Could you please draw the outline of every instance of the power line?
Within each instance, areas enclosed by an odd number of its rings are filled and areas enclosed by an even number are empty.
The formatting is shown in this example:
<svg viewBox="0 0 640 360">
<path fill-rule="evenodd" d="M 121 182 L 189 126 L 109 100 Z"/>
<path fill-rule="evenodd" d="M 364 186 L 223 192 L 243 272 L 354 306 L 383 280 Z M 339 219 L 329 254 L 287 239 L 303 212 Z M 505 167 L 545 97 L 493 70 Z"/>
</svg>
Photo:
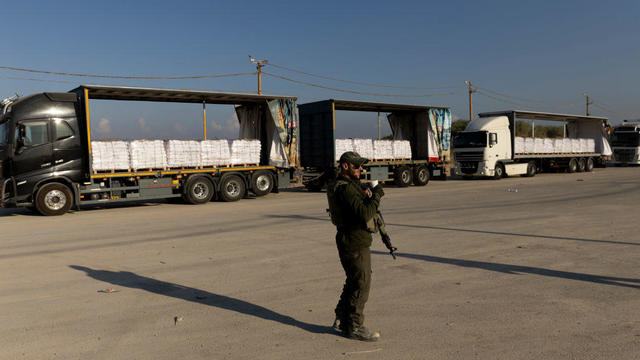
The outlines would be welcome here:
<svg viewBox="0 0 640 360">
<path fill-rule="evenodd" d="M 623 114 L 613 110 L 601 105 L 602 104 L 595 102 L 590 103 L 595 107 L 596 107 L 606 112 L 612 113 L 623 118 L 629 119 L 633 118 L 632 116 L 628 116 L 628 114 Z"/>
<path fill-rule="evenodd" d="M 546 102 L 542 101 L 530 99 L 518 97 L 513 96 L 501 93 L 485 88 L 476 86 L 477 89 L 481 89 L 487 92 L 504 98 L 508 98 L 516 100 L 520 100 L 523 101 L 536 103 L 543 104 Z"/>
<path fill-rule="evenodd" d="M 540 106 L 535 105 L 520 103 L 516 102 L 505 99 L 502 99 L 498 97 L 491 95 L 479 90 L 476 90 L 477 93 L 486 97 L 505 103 L 514 105 L 527 107 L 534 108 L 543 108 Z"/>
<path fill-rule="evenodd" d="M 477 89 L 481 89 L 492 94 L 505 98 L 508 98 L 517 100 L 521 100 L 523 101 L 536 103 L 541 105 L 545 105 L 549 107 L 560 108 L 567 108 L 576 106 L 581 105 L 576 103 L 563 105 L 555 105 L 547 104 L 546 102 L 542 101 L 524 98 L 512 96 L 504 94 L 485 88 L 476 86 Z"/>
<path fill-rule="evenodd" d="M 4 69 L 14 71 L 48 74 L 54 75 L 82 77 L 105 78 L 120 79 L 165 80 L 188 79 L 194 79 L 215 78 L 239 76 L 256 74 L 257 72 L 228 74 L 212 75 L 179 76 L 164 76 L 160 77 L 142 76 L 131 76 L 109 75 L 83 74 L 75 73 L 58 72 L 11 67 L 5 66 L 0 66 L 0 69 Z"/>
<path fill-rule="evenodd" d="M 77 82 L 61 80 L 44 79 L 26 78 L 20 77 L 4 76 L 0 75 L 0 78 L 4 79 L 17 80 L 34 81 L 41 82 L 62 83 L 77 84 Z"/>
<path fill-rule="evenodd" d="M 289 78 L 279 75 L 266 72 L 262 74 L 266 75 L 283 80 L 296 83 L 319 88 L 335 91 L 354 94 L 363 95 L 385 97 L 411 98 L 420 97 L 430 97 L 452 95 L 460 94 L 465 92 L 467 90 L 449 92 L 430 94 L 415 94 L 411 95 L 395 94 L 386 94 L 366 92 L 351 90 L 335 88 L 325 86 L 316 84 L 294 79 Z"/>
<path fill-rule="evenodd" d="M 340 82 L 353 84 L 366 86 L 388 88 L 400 89 L 423 90 L 451 89 L 457 89 L 462 88 L 459 86 L 437 87 L 430 87 L 432 88 L 424 87 L 398 86 L 371 83 L 354 81 L 341 79 L 336 78 L 327 76 L 310 73 L 271 63 L 268 63 L 268 66 L 271 66 L 288 71 L 314 77 Z"/>
<path fill-rule="evenodd" d="M 485 89 L 481 90 L 476 90 L 476 92 L 482 95 L 498 101 L 514 105 L 540 109 L 549 108 L 565 108 L 574 107 L 580 104 L 576 104 L 557 105 L 549 104 L 545 104 L 535 105 L 518 102 L 516 102 L 486 93 L 482 90 L 487 90 Z M 481 88 L 475 88 L 478 89 L 483 89 Z"/>
</svg>

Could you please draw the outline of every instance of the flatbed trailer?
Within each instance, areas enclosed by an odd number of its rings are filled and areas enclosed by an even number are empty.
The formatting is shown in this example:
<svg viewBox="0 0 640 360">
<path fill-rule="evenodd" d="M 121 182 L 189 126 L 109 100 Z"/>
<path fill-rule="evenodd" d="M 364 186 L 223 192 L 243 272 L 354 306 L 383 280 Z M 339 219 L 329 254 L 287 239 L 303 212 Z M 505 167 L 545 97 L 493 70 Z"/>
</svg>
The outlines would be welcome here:
<svg viewBox="0 0 640 360">
<path fill-rule="evenodd" d="M 408 140 L 411 146 L 412 158 L 397 160 L 372 160 L 363 166 L 363 177 L 367 180 L 393 181 L 397 186 L 404 187 L 411 185 L 425 186 L 431 178 L 446 178 L 444 158 L 447 151 L 450 138 L 450 132 L 439 130 L 435 121 L 448 122 L 447 131 L 450 127 L 451 116 L 449 108 L 441 107 L 330 99 L 322 101 L 298 105 L 300 120 L 299 136 L 300 140 L 300 164 L 302 171 L 304 186 L 311 191 L 319 191 L 336 176 L 337 159 L 342 154 L 336 154 L 336 137 L 335 133 L 336 111 L 349 111 L 390 113 L 388 119 L 395 140 Z"/>
<path fill-rule="evenodd" d="M 291 130 L 291 123 L 296 121 L 295 97 L 184 90 L 91 85 L 83 85 L 67 93 L 43 93 L 12 101 L 4 106 L 0 119 L 0 126 L 7 138 L 0 140 L 0 205 L 4 207 L 32 207 L 44 215 L 63 215 L 73 204 L 77 208 L 86 205 L 182 197 L 187 202 L 194 204 L 206 203 L 215 197 L 228 202 L 239 200 L 250 191 L 259 196 L 297 185 L 297 134 Z M 242 114 L 254 114 L 255 118 L 246 117 L 238 120 L 258 124 L 259 130 L 244 125 L 241 136 L 261 140 L 261 163 L 210 167 L 193 167 L 100 171 L 92 170 L 92 149 L 90 107 L 90 99 L 190 103 L 197 103 L 203 106 L 203 137 L 206 141 L 206 104 L 231 104 L 249 110 Z M 270 149 L 277 147 L 282 156 L 277 165 L 271 164 Z M 34 134 L 40 134 L 41 142 L 38 146 L 27 146 Z"/>
</svg>

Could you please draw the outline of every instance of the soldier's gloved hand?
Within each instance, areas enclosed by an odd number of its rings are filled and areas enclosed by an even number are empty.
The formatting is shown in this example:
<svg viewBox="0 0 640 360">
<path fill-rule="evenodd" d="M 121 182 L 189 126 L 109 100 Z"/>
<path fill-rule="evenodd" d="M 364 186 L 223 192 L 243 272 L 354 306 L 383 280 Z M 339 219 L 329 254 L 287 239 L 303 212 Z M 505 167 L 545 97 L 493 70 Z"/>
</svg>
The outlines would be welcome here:
<svg viewBox="0 0 640 360">
<path fill-rule="evenodd" d="M 373 197 L 377 200 L 379 201 L 384 195 L 384 191 L 383 190 L 382 185 L 381 183 L 374 187 L 372 191 L 373 193 Z"/>
</svg>

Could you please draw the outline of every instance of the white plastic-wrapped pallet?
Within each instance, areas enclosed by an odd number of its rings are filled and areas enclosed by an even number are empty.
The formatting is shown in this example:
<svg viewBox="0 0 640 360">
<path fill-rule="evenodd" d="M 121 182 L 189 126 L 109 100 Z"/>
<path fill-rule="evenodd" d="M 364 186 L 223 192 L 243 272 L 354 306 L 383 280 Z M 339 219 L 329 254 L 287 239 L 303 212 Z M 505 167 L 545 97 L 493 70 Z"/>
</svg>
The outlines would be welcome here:
<svg viewBox="0 0 640 360">
<path fill-rule="evenodd" d="M 378 160 L 389 160 L 393 159 L 393 142 L 390 140 L 374 140 L 373 142 L 374 154 L 373 159 Z"/>
<path fill-rule="evenodd" d="M 342 154 L 348 151 L 354 151 L 354 144 L 353 139 L 336 139 L 335 142 L 335 161 L 338 162 Z"/>
<path fill-rule="evenodd" d="M 412 155 L 410 143 L 408 140 L 394 140 L 393 143 L 393 149 L 394 159 L 411 159 Z"/>
<path fill-rule="evenodd" d="M 225 166 L 231 164 L 231 155 L 229 143 L 229 140 L 225 139 L 220 139 L 216 140 L 204 140 L 200 142 L 201 148 L 201 162 L 203 166 Z"/>
<path fill-rule="evenodd" d="M 562 149 L 562 153 L 571 153 L 572 149 L 572 145 L 571 140 L 570 138 L 564 138 L 563 140 Z"/>
<path fill-rule="evenodd" d="M 107 143 L 98 141 L 93 141 L 91 145 L 92 155 L 91 160 L 92 158 L 92 166 L 93 170 L 105 170 L 109 169 L 108 165 L 107 152 L 105 148 L 107 147 Z"/>
<path fill-rule="evenodd" d="M 534 152 L 537 153 L 543 153 L 544 151 L 544 139 L 542 138 L 535 138 L 534 143 Z"/>
<path fill-rule="evenodd" d="M 523 149 L 525 149 L 524 153 L 529 154 L 531 154 L 535 152 L 535 142 L 534 138 L 525 138 L 525 144 L 524 142 L 525 148 Z"/>
<path fill-rule="evenodd" d="M 525 143 L 525 139 L 522 137 L 515 137 L 515 153 L 519 154 L 524 153 Z"/>
<path fill-rule="evenodd" d="M 355 153 L 356 151 L 360 156 L 365 158 L 368 159 L 373 159 L 374 155 L 373 142 L 371 139 L 353 139 Z"/>
<path fill-rule="evenodd" d="M 540 152 L 547 154 L 551 154 L 554 153 L 554 139 L 546 138 L 544 139 L 543 140 L 543 148 L 542 146 L 543 151 Z"/>
<path fill-rule="evenodd" d="M 571 152 L 574 153 L 579 153 L 581 152 L 580 143 L 580 139 L 570 139 L 571 141 Z"/>
<path fill-rule="evenodd" d="M 167 167 L 166 154 L 163 140 L 136 140 L 130 142 L 130 147 L 131 167 L 135 169 L 141 169 L 150 168 L 159 169 Z"/>
<path fill-rule="evenodd" d="M 580 152 L 583 153 L 587 153 L 592 151 L 589 151 L 588 143 L 588 139 L 584 138 L 580 138 L 579 140 L 580 144 Z"/>
<path fill-rule="evenodd" d="M 167 167 L 197 167 L 201 165 L 201 147 L 198 141 L 168 140 L 165 143 L 165 148 L 167 159 Z"/>
<path fill-rule="evenodd" d="M 590 153 L 595 153 L 595 140 L 591 138 L 587 138 L 589 139 L 586 139 L 585 152 Z"/>
<path fill-rule="evenodd" d="M 557 139 L 553 139 L 553 153 L 562 153 L 563 143 L 563 139 L 561 138 L 555 138 Z"/>
<path fill-rule="evenodd" d="M 126 170 L 130 168 L 129 149 L 128 143 L 124 141 L 92 141 L 92 169 L 97 171 L 112 170 Z"/>
<path fill-rule="evenodd" d="M 248 164 L 256 164 L 260 163 L 260 157 L 261 145 L 259 140 L 240 139 L 232 140 L 231 149 L 231 165 Z"/>
</svg>

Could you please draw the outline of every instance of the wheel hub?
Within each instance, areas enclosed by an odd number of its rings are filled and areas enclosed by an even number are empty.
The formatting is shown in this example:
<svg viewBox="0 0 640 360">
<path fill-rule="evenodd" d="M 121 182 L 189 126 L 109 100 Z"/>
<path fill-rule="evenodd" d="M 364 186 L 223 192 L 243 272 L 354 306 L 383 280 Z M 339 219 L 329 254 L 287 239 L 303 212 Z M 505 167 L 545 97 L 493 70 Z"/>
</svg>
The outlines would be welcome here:
<svg viewBox="0 0 640 360">
<path fill-rule="evenodd" d="M 240 188 L 238 184 L 234 182 L 229 182 L 226 187 L 226 190 L 229 195 L 234 196 L 238 196 L 240 192 Z"/>
<path fill-rule="evenodd" d="M 193 188 L 192 192 L 195 197 L 199 199 L 204 199 L 208 196 L 209 192 L 207 186 L 201 183 L 197 183 Z"/>
<path fill-rule="evenodd" d="M 267 176 L 265 175 L 260 175 L 257 179 L 256 181 L 256 185 L 259 191 L 267 191 L 269 188 L 270 182 Z"/>
<path fill-rule="evenodd" d="M 54 210 L 58 210 L 64 207 L 66 203 L 67 199 L 65 195 L 62 191 L 56 190 L 52 190 L 47 193 L 44 200 L 45 203 L 48 208 Z"/>
</svg>

